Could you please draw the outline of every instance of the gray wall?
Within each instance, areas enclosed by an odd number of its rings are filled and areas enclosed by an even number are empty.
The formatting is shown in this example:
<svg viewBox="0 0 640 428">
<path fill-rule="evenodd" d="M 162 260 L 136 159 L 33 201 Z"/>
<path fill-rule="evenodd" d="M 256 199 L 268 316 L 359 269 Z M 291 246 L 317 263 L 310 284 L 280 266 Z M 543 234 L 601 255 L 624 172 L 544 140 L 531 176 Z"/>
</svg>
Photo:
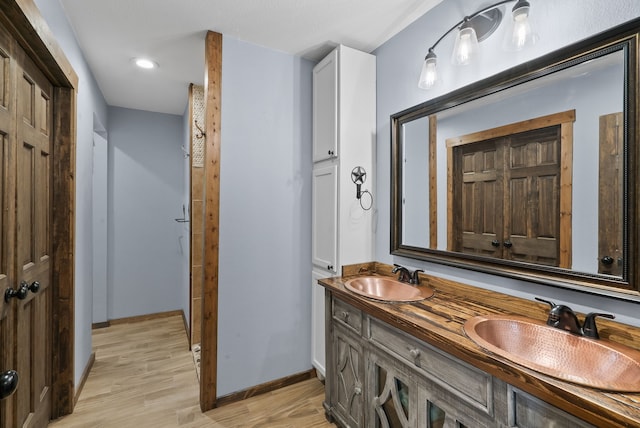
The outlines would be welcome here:
<svg viewBox="0 0 640 428">
<path fill-rule="evenodd" d="M 93 203 L 92 207 L 93 227 L 93 252 L 92 256 L 93 276 L 93 302 L 92 319 L 93 323 L 102 323 L 108 320 L 107 298 L 108 292 L 108 253 L 107 249 L 108 241 L 108 225 L 107 221 L 108 205 L 108 140 L 98 133 L 94 131 L 93 152 Z"/>
<path fill-rule="evenodd" d="M 426 92 L 417 87 L 421 64 L 429 46 L 457 21 L 478 8 L 478 2 L 471 0 L 449 0 L 437 6 L 375 51 L 377 58 L 377 199 L 377 223 L 376 260 L 388 263 L 400 263 L 411 267 L 425 269 L 432 274 L 531 299 L 536 296 L 567 303 L 576 309 L 585 312 L 595 309 L 616 314 L 621 322 L 640 325 L 640 319 L 637 314 L 638 304 L 519 281 L 392 256 L 389 251 L 390 191 L 390 115 L 404 109 L 492 75 L 523 62 L 540 56 L 634 18 L 640 16 L 640 2 L 629 0 L 610 0 L 605 3 L 597 0 L 542 0 L 531 3 L 531 15 L 541 40 L 532 49 L 514 53 L 506 53 L 501 48 L 504 25 L 490 38 L 480 44 L 481 54 L 479 61 L 465 68 L 453 68 L 448 62 L 454 38 L 451 34 L 437 47 L 439 74 L 444 80 L 437 86 Z"/>
<path fill-rule="evenodd" d="M 184 251 L 182 244 L 185 226 L 173 219 L 182 217 L 184 182 L 184 165 L 181 146 L 184 142 L 182 116 L 111 107 L 109 111 L 109 201 L 108 226 L 109 232 L 108 255 L 108 319 L 114 319 L 180 309 L 183 298 L 180 294 L 184 287 L 183 265 Z"/>
<path fill-rule="evenodd" d="M 91 334 L 92 314 L 92 171 L 94 116 L 102 125 L 107 123 L 107 106 L 103 96 L 85 60 L 62 8 L 58 0 L 34 0 L 37 6 L 79 78 L 79 85 L 77 93 L 77 140 L 76 163 L 76 203 L 75 282 L 75 346 L 74 350 L 75 368 L 75 380 L 77 384 L 88 361 L 92 350 Z M 100 124 L 95 124 L 95 129 L 100 128 Z"/>
<path fill-rule="evenodd" d="M 311 266 L 311 87 L 312 63 L 289 55 L 236 40 L 225 36 L 223 41 L 222 135 L 221 158 L 218 379 L 218 394 L 223 395 L 311 368 L 310 338 L 311 288 L 307 285 Z"/>
</svg>

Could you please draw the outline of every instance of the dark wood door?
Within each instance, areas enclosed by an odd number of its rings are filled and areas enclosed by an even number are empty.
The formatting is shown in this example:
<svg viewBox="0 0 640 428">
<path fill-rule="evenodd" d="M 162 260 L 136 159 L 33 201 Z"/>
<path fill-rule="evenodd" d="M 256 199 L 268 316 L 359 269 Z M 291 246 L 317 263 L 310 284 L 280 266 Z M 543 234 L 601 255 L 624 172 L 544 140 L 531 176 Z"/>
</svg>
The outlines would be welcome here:
<svg viewBox="0 0 640 428">
<path fill-rule="evenodd" d="M 623 268 L 624 204 L 621 190 L 623 186 L 623 162 L 624 122 L 622 113 L 615 113 L 601 116 L 599 120 L 599 185 L 598 220 L 599 224 L 598 247 L 598 273 L 619 276 L 623 276 Z"/>
<path fill-rule="evenodd" d="M 560 127 L 550 127 L 514 135 L 509 138 L 508 163 L 505 173 L 505 239 L 512 245 L 505 247 L 504 258 L 544 265 L 559 266 L 560 184 Z"/>
<path fill-rule="evenodd" d="M 16 369 L 20 379 L 16 392 L 1 404 L 0 427 L 40 427 L 46 425 L 51 413 L 51 288 L 51 229 L 51 168 L 52 86 L 16 42 L 2 34 L 3 45 L 1 49 L 5 74 L 1 108 L 4 119 L 0 124 L 3 144 L 2 167 L 2 181 L 4 213 L 3 224 L 3 249 L 0 259 L 0 282 L 3 294 L 7 288 L 19 291 L 16 296 L 3 303 L 0 321 L 2 336 L 2 364 L 0 370 Z"/>
<path fill-rule="evenodd" d="M 502 257 L 503 225 L 503 196 L 504 144 L 501 138 L 461 147 L 458 167 L 461 171 L 459 187 L 461 197 L 454 199 L 458 209 L 454 209 L 454 220 L 457 224 L 457 245 L 458 251 L 492 257 Z"/>
<path fill-rule="evenodd" d="M 452 219 L 455 251 L 486 256 L 555 266 L 559 266 L 560 198 L 560 127 L 548 127 L 460 146 L 454 151 L 453 198 Z"/>
</svg>

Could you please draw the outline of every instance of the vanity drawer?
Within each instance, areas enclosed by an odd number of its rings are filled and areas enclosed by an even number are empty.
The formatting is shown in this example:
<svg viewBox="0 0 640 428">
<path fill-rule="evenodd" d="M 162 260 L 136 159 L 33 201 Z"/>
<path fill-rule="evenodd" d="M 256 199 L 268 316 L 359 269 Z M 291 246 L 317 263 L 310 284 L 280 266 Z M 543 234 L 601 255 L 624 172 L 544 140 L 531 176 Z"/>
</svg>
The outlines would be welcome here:
<svg viewBox="0 0 640 428">
<path fill-rule="evenodd" d="M 341 324 L 360 335 L 362 330 L 362 315 L 361 311 L 342 301 L 334 298 L 332 306 L 332 318 Z"/>
<path fill-rule="evenodd" d="M 401 331 L 373 318 L 366 318 L 369 320 L 368 327 L 368 338 L 372 344 L 400 358 L 416 371 L 446 390 L 452 393 L 473 407 L 478 409 L 490 416 L 493 416 L 493 387 L 492 376 L 429 345 Z"/>
</svg>

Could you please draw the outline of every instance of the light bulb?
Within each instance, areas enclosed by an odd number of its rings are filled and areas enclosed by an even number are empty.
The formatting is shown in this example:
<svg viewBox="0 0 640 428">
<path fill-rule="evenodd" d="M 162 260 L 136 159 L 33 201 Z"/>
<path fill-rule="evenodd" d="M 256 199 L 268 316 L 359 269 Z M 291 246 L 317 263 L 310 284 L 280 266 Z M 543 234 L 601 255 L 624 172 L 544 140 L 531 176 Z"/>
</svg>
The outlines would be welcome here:
<svg viewBox="0 0 640 428">
<path fill-rule="evenodd" d="M 530 6 L 528 2 L 524 0 L 519 0 L 514 7 L 512 11 L 513 13 L 513 29 L 511 35 L 511 44 L 513 49 L 520 50 L 529 45 L 535 42 L 529 19 L 529 14 Z"/>
<path fill-rule="evenodd" d="M 478 42 L 475 30 L 470 26 L 463 25 L 459 31 L 458 35 L 455 42 L 452 58 L 452 63 L 455 65 L 468 65 L 478 53 Z"/>
<path fill-rule="evenodd" d="M 148 59 L 144 58 L 136 58 L 134 61 L 137 66 L 144 69 L 152 69 L 157 67 L 156 63 Z"/>
<path fill-rule="evenodd" d="M 430 50 L 423 63 L 418 86 L 422 89 L 429 89 L 436 83 L 437 79 L 437 58 L 435 54 Z"/>
</svg>

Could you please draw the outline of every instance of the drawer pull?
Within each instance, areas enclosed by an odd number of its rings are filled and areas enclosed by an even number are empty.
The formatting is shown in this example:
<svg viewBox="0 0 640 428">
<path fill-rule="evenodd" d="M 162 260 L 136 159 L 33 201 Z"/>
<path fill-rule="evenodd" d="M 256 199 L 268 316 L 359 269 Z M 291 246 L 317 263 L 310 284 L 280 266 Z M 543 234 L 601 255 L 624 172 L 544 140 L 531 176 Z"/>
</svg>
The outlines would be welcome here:
<svg viewBox="0 0 640 428">
<path fill-rule="evenodd" d="M 348 322 L 350 314 L 348 313 L 350 312 L 343 311 L 342 313 L 342 317 L 345 322 Z"/>
<path fill-rule="evenodd" d="M 414 348 L 409 350 L 409 355 L 410 355 L 412 359 L 417 360 L 420 356 L 420 350 L 416 348 Z"/>
</svg>

